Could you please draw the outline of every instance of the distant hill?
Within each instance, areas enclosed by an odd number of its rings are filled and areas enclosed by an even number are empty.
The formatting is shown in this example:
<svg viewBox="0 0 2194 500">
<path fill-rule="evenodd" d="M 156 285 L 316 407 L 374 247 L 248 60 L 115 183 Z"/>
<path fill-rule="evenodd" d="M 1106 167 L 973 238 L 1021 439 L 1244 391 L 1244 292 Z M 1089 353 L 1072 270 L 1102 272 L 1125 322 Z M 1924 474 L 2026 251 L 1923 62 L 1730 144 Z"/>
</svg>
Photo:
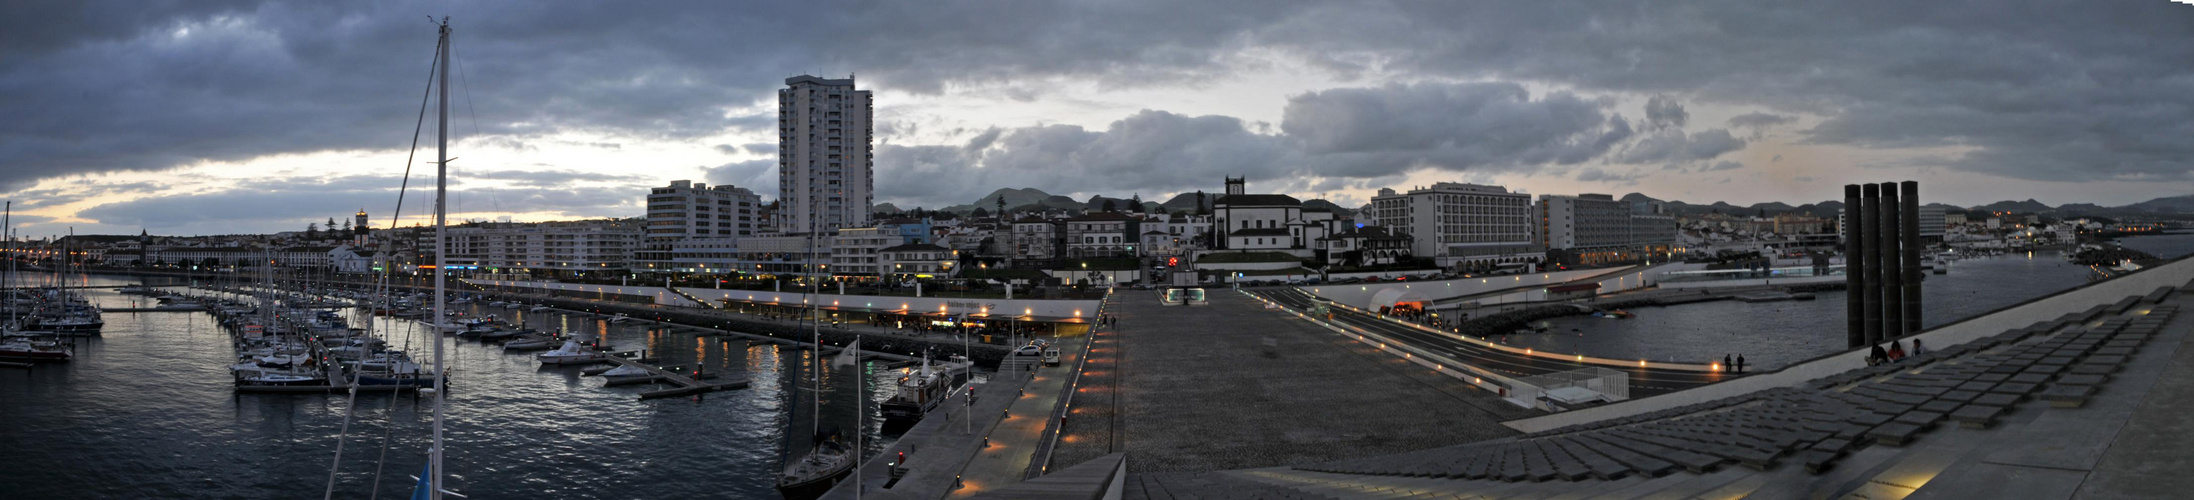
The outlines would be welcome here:
<svg viewBox="0 0 2194 500">
<path fill-rule="evenodd" d="M 879 203 L 871 207 L 871 213 L 897 214 L 905 211 L 892 204 L 887 202 L 888 203 Z"/>
<path fill-rule="evenodd" d="M 1971 207 L 1963 207 L 1940 203 L 1928 203 L 1922 206 L 1941 209 L 1948 213 L 1973 212 L 2001 212 L 2045 214 L 2060 217 L 2095 216 L 2104 217 L 2132 215 L 2194 215 L 2194 195 L 2160 198 L 2118 207 L 2108 207 L 2085 203 L 2076 203 L 2053 207 L 2033 199 L 2021 201 L 2003 201 Z M 1710 213 L 1720 213 L 1736 215 L 1758 215 L 1764 213 L 1770 216 L 1787 213 L 1806 214 L 1825 218 L 1838 216 L 1843 207 L 1841 200 L 1831 200 L 1795 206 L 1780 202 L 1757 203 L 1749 206 L 1738 206 L 1722 202 L 1703 205 L 1690 204 L 1680 201 L 1662 201 L 1640 193 L 1629 193 L 1619 199 L 1626 202 L 1660 201 L 1672 212 L 1679 215 L 1700 215 Z"/>
</svg>

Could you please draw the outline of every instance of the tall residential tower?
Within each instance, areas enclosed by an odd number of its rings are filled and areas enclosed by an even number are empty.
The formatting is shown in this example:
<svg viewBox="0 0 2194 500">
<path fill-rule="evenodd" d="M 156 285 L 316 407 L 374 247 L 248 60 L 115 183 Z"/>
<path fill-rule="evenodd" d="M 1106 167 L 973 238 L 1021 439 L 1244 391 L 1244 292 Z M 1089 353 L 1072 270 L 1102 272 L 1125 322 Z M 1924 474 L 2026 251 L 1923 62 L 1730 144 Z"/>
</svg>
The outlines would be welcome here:
<svg viewBox="0 0 2194 500">
<path fill-rule="evenodd" d="M 842 228 L 868 227 L 873 198 L 872 99 L 870 91 L 856 90 L 854 79 L 825 79 L 804 75 L 786 79 L 787 88 L 780 90 L 780 144 L 780 230 L 786 233 L 827 232 Z"/>
</svg>

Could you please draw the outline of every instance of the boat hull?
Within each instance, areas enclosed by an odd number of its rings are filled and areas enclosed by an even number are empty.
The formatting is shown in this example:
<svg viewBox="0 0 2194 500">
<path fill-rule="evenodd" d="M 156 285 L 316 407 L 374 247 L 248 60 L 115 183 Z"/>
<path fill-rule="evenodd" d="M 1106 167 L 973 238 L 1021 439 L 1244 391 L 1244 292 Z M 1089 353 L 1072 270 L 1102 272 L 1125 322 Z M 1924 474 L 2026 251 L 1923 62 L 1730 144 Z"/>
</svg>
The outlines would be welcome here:
<svg viewBox="0 0 2194 500">
<path fill-rule="evenodd" d="M 793 483 L 781 482 L 776 486 L 781 495 L 790 500 L 808 500 L 819 498 L 832 489 L 835 485 L 849 477 L 852 470 L 849 460 L 849 465 L 831 473 L 808 481 Z"/>
</svg>

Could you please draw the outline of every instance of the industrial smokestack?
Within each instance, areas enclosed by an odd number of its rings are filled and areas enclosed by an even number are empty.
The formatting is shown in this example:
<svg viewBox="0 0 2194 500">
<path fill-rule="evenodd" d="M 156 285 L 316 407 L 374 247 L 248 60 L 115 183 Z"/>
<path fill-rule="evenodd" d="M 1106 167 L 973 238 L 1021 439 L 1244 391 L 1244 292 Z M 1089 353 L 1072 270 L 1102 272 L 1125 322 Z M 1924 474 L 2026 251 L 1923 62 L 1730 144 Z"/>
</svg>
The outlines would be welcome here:
<svg viewBox="0 0 2194 500">
<path fill-rule="evenodd" d="M 1867 242 L 1863 232 L 1861 187 L 1856 184 L 1847 184 L 1844 188 L 1845 193 L 1843 213 L 1844 254 L 1847 297 L 1847 347 L 1856 348 L 1868 345 L 1865 335 L 1863 290 L 1865 285 L 1863 276 L 1865 268 L 1862 249 L 1866 247 Z"/>
<path fill-rule="evenodd" d="M 1921 285 L 1923 277 L 1920 267 L 1921 249 L 1925 247 L 1919 236 L 1919 222 L 1918 185 L 1916 181 L 1901 182 L 1903 263 L 1902 270 L 1904 274 L 1902 300 L 1904 331 L 1907 336 L 1918 333 L 1922 330 L 1921 312 L 1922 308 Z"/>
<path fill-rule="evenodd" d="M 1895 339 L 1905 335 L 1903 317 L 1903 282 L 1905 277 L 1902 264 L 1902 251 L 1901 210 L 1897 182 L 1881 183 L 1880 240 L 1878 244 L 1882 263 L 1882 338 Z"/>
<path fill-rule="evenodd" d="M 1877 240 L 1880 234 L 1880 184 L 1865 184 L 1862 188 L 1862 209 L 1860 216 L 1863 232 L 1868 240 L 1865 245 L 1860 245 L 1864 269 L 1863 287 L 1856 292 L 1861 294 L 1864 332 L 1868 345 L 1882 342 L 1882 303 L 1881 299 L 1882 279 L 1881 256 Z"/>
</svg>

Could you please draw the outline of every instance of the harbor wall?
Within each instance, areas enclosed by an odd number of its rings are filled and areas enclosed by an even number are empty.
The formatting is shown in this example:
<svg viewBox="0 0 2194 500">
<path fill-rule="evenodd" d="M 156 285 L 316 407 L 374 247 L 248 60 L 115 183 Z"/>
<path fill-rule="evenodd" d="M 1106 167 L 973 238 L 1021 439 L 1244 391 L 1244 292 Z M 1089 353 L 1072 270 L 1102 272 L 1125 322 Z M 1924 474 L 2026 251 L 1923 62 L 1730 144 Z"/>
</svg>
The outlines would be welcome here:
<svg viewBox="0 0 2194 500">
<path fill-rule="evenodd" d="M 1096 315 L 1100 300 L 970 298 L 845 295 L 822 293 L 813 295 L 821 304 L 851 307 L 878 308 L 924 312 L 945 312 L 955 314 L 965 312 L 986 312 L 1003 315 L 1031 315 L 1039 317 L 1069 318 Z M 719 302 L 726 299 L 761 304 L 800 304 L 810 296 L 803 292 L 782 292 L 743 290 L 722 290 L 699 288 L 679 288 L 680 291 L 706 301 Z"/>
<path fill-rule="evenodd" d="M 1409 298 L 1435 301 L 1520 287 L 1549 285 L 1597 276 L 1611 276 L 1620 273 L 1635 273 L 1637 265 L 1613 268 L 1561 271 L 1526 275 L 1502 276 L 1435 281 L 1405 281 L 1401 282 L 1306 286 L 1301 288 L 1313 294 L 1344 304 L 1359 308 L 1375 310 L 1379 307 L 1393 304 L 1376 304 L 1374 298 L 1386 290 L 1402 290 Z"/>
<path fill-rule="evenodd" d="M 2095 282 L 2062 292 L 2013 305 L 1906 337 L 1920 339 L 1933 349 L 1941 349 L 2042 322 L 2052 321 L 2067 314 L 2082 312 L 2097 306 L 2112 304 L 2131 296 L 2147 294 L 2160 287 L 2180 287 L 2194 280 L 2194 258 L 2181 258 L 2169 263 L 2112 279 Z M 1788 366 L 1777 371 L 1747 376 L 1692 389 L 1538 417 L 1509 421 L 1502 424 L 1523 432 L 1539 432 L 1568 426 L 1636 415 L 1799 384 L 1865 367 L 1868 345 Z"/>
<path fill-rule="evenodd" d="M 663 287 L 604 285 L 569 283 L 558 283 L 477 279 L 464 279 L 465 282 L 483 286 L 520 288 L 559 292 L 559 294 L 570 296 L 584 296 L 592 293 L 599 299 L 607 299 L 606 295 L 618 295 L 653 298 L 655 304 L 678 307 L 702 307 L 701 305 Z"/>
</svg>

